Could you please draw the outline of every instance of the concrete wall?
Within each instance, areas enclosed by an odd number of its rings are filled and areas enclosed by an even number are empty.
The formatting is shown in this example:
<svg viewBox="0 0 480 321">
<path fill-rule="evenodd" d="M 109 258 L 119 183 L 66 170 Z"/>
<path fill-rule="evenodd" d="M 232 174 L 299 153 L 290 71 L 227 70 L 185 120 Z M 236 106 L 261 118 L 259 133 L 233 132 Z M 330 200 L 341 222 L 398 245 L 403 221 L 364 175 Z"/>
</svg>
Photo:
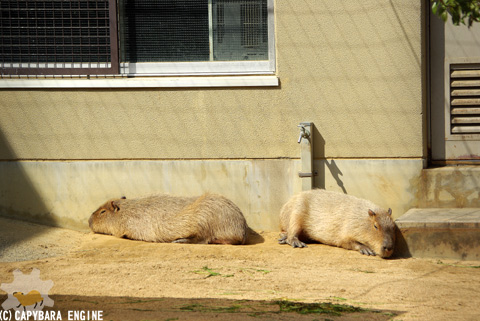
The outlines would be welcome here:
<svg viewBox="0 0 480 321">
<path fill-rule="evenodd" d="M 10 216 L 83 230 L 88 228 L 87 223 L 88 217 L 97 207 L 108 199 L 124 196 L 131 198 L 150 194 L 158 191 L 181 195 L 198 195 L 204 192 L 220 193 L 232 199 L 243 211 L 250 226 L 255 229 L 278 230 L 278 214 L 283 203 L 294 193 L 301 189 L 300 180 L 297 175 L 301 165 L 299 160 L 281 159 L 259 160 L 175 160 L 153 161 L 112 161 L 36 162 L 4 162 L 0 164 L 0 192 L 1 198 L 0 211 L 3 215 Z M 391 207 L 396 218 L 415 205 L 418 192 L 417 178 L 422 168 L 422 163 L 414 159 L 385 160 L 369 159 L 356 160 L 335 160 L 315 161 L 315 168 L 320 171 L 316 179 L 316 186 L 367 198 L 385 207 Z"/>
<path fill-rule="evenodd" d="M 85 228 L 87 215 L 108 197 L 129 196 L 159 192 L 189 195 L 205 191 L 220 192 L 237 202 L 254 228 L 276 230 L 278 210 L 290 195 L 300 190 L 299 167 L 298 122 L 313 121 L 316 127 L 314 153 L 320 175 L 316 185 L 368 198 L 393 208 L 399 217 L 414 201 L 408 184 L 420 174 L 425 154 L 424 134 L 424 107 L 422 93 L 422 8 L 418 1 L 344 1 L 282 0 L 275 3 L 277 74 L 281 85 L 275 88 L 165 89 L 65 90 L 0 90 L 0 170 L 0 214 L 40 220 L 76 228 Z"/>
</svg>

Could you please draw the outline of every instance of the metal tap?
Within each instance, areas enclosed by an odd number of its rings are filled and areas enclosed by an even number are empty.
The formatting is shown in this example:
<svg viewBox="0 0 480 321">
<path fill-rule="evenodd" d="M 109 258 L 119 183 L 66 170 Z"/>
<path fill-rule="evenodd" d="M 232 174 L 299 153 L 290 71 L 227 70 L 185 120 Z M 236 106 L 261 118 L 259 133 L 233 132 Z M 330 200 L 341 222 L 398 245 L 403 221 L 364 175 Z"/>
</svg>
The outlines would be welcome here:
<svg viewBox="0 0 480 321">
<path fill-rule="evenodd" d="M 309 139 L 310 135 L 310 132 L 307 130 L 306 129 L 304 125 L 297 125 L 297 127 L 300 127 L 301 131 L 298 139 L 298 143 L 301 143 L 302 138 Z"/>
</svg>

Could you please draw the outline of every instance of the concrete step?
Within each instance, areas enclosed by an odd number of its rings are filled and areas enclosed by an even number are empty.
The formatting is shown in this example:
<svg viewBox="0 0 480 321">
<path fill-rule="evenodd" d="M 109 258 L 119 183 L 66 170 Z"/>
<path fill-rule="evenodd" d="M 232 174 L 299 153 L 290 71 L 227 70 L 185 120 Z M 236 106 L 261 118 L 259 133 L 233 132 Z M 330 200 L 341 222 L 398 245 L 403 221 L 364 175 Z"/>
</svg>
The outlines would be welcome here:
<svg viewBox="0 0 480 321">
<path fill-rule="evenodd" d="M 480 208 L 415 208 L 408 211 L 396 220 L 398 228 L 396 249 L 395 250 L 396 256 L 405 257 L 423 257 L 465 260 L 480 260 Z"/>
</svg>

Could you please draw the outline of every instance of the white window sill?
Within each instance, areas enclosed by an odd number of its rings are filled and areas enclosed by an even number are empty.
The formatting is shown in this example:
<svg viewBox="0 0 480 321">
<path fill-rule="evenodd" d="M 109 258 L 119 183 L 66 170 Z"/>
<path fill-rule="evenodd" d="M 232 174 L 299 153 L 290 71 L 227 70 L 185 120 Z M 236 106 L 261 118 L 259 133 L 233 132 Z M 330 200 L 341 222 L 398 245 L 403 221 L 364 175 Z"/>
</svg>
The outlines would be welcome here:
<svg viewBox="0 0 480 321">
<path fill-rule="evenodd" d="M 217 77 L 147 77 L 125 78 L 101 78 L 87 79 L 55 78 L 49 79 L 27 78 L 0 79 L 0 88 L 6 89 L 10 88 L 15 89 L 21 88 L 28 89 L 63 88 L 165 88 L 198 87 L 246 87 L 275 86 L 279 86 L 279 80 L 277 76 L 219 76 Z"/>
</svg>

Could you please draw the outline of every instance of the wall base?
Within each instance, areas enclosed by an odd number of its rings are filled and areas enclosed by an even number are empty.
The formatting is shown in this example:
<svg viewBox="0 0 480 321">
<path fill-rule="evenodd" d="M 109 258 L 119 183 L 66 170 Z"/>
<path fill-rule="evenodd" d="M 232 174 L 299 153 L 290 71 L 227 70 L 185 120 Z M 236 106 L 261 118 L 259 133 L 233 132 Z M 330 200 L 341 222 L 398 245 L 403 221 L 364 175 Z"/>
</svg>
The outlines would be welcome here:
<svg viewBox="0 0 480 321">
<path fill-rule="evenodd" d="M 279 231 L 279 214 L 281 207 L 292 195 L 301 191 L 302 178 L 298 176 L 301 166 L 300 159 L 246 159 L 242 160 L 142 160 L 108 161 L 22 161 L 0 162 L 0 215 L 79 230 L 88 230 L 87 220 L 91 213 L 108 199 L 124 196 L 131 198 L 157 193 L 165 193 L 188 196 L 199 195 L 205 192 L 219 193 L 229 198 L 237 204 L 243 212 L 251 228 L 258 230 Z M 416 190 L 411 183 L 417 181 L 423 167 L 422 159 L 342 159 L 338 160 L 316 160 L 313 168 L 319 173 L 314 179 L 314 187 L 338 191 L 368 199 L 382 206 L 393 209 L 394 217 L 398 217 L 415 205 Z"/>
</svg>

